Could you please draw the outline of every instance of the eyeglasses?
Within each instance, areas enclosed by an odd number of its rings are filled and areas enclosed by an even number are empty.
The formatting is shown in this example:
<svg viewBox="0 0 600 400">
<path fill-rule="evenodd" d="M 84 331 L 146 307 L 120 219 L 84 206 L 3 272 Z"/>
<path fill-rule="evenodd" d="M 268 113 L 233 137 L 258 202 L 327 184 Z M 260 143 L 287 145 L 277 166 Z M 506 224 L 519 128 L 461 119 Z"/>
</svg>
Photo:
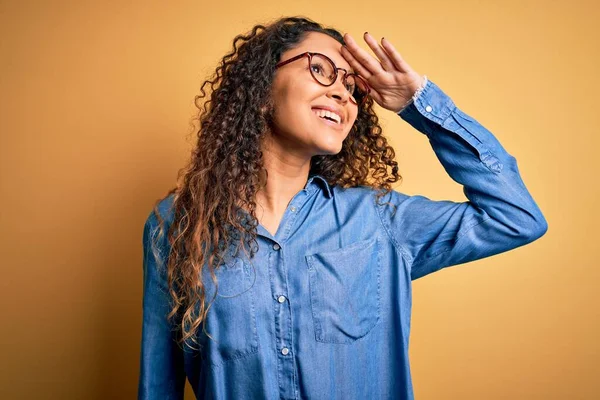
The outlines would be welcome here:
<svg viewBox="0 0 600 400">
<path fill-rule="evenodd" d="M 370 92 L 370 88 L 365 80 L 356 74 L 350 73 L 344 68 L 337 68 L 334 62 L 328 57 L 320 53 L 306 52 L 279 63 L 275 67 L 276 69 L 294 61 L 307 56 L 309 68 L 312 77 L 320 84 L 324 86 L 331 86 L 336 82 L 339 70 L 344 71 L 343 84 L 350 94 L 350 99 L 352 103 L 357 104 L 359 108 L 364 104 Z"/>
</svg>

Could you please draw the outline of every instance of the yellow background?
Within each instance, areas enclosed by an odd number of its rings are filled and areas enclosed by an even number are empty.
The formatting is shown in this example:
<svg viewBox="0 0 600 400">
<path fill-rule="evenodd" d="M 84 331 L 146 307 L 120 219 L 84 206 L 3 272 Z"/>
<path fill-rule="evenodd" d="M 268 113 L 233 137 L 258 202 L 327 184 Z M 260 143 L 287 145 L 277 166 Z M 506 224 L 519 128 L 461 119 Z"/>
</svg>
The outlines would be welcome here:
<svg viewBox="0 0 600 400">
<path fill-rule="evenodd" d="M 143 224 L 155 200 L 174 184 L 177 171 L 189 156 L 193 100 L 202 82 L 231 48 L 234 36 L 281 16 L 302 14 L 360 38 L 364 31 L 388 38 L 417 72 L 425 74 L 451 96 L 458 106 L 489 129 L 517 160 L 523 179 L 550 224 L 546 235 L 534 243 L 493 257 L 449 268 L 415 282 L 410 354 L 416 399 L 591 399 L 600 392 L 598 264 L 599 81 L 598 68 L 600 7 L 596 1 L 503 0 L 405 1 L 270 1 L 248 2 L 223 0 L 218 2 L 182 1 L 96 2 L 0 1 L 0 129 L 2 300 L 0 399 L 128 399 L 136 397 L 141 326 Z M 437 199 L 465 200 L 461 186 L 449 178 L 422 134 L 388 111 L 377 109 L 393 146 L 405 181 L 396 189 Z"/>
</svg>

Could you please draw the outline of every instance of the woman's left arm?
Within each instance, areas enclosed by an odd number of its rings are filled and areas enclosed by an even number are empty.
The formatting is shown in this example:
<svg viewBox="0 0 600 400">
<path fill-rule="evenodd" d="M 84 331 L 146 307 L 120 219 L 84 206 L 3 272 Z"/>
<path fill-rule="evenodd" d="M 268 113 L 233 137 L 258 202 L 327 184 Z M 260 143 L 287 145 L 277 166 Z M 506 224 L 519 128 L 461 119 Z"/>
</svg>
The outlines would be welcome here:
<svg viewBox="0 0 600 400">
<path fill-rule="evenodd" d="M 379 208 L 382 222 L 398 247 L 411 266 L 411 276 L 413 280 L 450 265 L 460 264 L 496 254 L 530 243 L 543 235 L 547 230 L 547 222 L 525 185 L 520 175 L 515 157 L 509 154 L 491 132 L 456 106 L 451 99 L 433 82 L 427 79 L 421 92 L 398 115 L 427 137 L 435 154 L 451 178 L 464 186 L 463 191 L 469 200 L 464 202 L 435 201 L 421 195 L 409 196 L 395 191 L 391 192 L 389 201 L 398 207 L 396 214 L 390 214 L 389 209 Z"/>
<path fill-rule="evenodd" d="M 345 57 L 353 67 L 367 74 L 374 100 L 384 107 L 395 112 L 419 131 L 427 136 L 436 155 L 452 179 L 464 186 L 463 190 L 469 201 L 461 202 L 431 200 L 421 195 L 410 196 L 394 191 L 382 198 L 381 203 L 388 201 L 397 207 L 395 212 L 383 207 L 378 208 L 383 225 L 400 253 L 408 262 L 413 280 L 450 265 L 456 265 L 516 248 L 539 238 L 547 231 L 547 222 L 522 180 L 514 157 L 508 153 L 490 131 L 457 107 L 454 103 L 436 84 L 412 70 L 389 43 L 385 43 L 386 53 L 380 63 L 361 49 L 350 39 L 347 43 L 352 52 Z M 383 52 L 383 47 L 376 48 L 371 37 L 367 41 L 376 54 Z"/>
</svg>

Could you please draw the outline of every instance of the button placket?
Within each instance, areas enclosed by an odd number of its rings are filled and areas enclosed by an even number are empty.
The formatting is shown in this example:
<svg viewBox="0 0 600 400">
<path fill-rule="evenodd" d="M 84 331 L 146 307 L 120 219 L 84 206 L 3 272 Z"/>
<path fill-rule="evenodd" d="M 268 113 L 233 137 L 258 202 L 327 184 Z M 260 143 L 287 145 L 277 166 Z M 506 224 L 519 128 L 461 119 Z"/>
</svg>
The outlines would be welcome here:
<svg viewBox="0 0 600 400">
<path fill-rule="evenodd" d="M 274 306 L 274 336 L 275 348 L 278 349 L 277 364 L 278 377 L 281 398 L 295 398 L 298 384 L 296 377 L 297 375 L 295 361 L 291 354 L 291 349 L 293 345 L 291 309 L 287 293 L 289 293 L 284 247 L 277 243 L 273 243 L 269 258 L 269 274 L 271 281 L 271 288 L 273 295 L 273 301 L 278 301 Z M 282 239 L 283 244 L 286 239 Z"/>
</svg>

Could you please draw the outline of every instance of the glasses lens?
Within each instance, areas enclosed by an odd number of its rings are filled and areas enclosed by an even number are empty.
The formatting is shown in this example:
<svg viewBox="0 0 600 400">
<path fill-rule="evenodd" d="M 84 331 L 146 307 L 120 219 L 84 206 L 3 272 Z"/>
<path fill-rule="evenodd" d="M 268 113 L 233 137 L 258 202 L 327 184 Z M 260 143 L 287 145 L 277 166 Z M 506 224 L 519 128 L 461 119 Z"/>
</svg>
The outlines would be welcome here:
<svg viewBox="0 0 600 400">
<path fill-rule="evenodd" d="M 336 74 L 334 65 L 326 58 L 322 56 L 316 54 L 312 56 L 312 60 L 310 66 L 311 72 L 314 78 L 322 84 L 325 85 L 330 85 L 334 81 Z"/>
<path fill-rule="evenodd" d="M 317 81 L 326 86 L 332 85 L 337 76 L 334 64 L 329 59 L 317 54 L 313 54 L 310 66 L 310 72 Z M 347 75 L 345 83 L 346 88 L 351 95 L 351 101 L 359 105 L 363 103 L 368 93 L 367 85 L 365 81 L 356 75 Z"/>
</svg>

